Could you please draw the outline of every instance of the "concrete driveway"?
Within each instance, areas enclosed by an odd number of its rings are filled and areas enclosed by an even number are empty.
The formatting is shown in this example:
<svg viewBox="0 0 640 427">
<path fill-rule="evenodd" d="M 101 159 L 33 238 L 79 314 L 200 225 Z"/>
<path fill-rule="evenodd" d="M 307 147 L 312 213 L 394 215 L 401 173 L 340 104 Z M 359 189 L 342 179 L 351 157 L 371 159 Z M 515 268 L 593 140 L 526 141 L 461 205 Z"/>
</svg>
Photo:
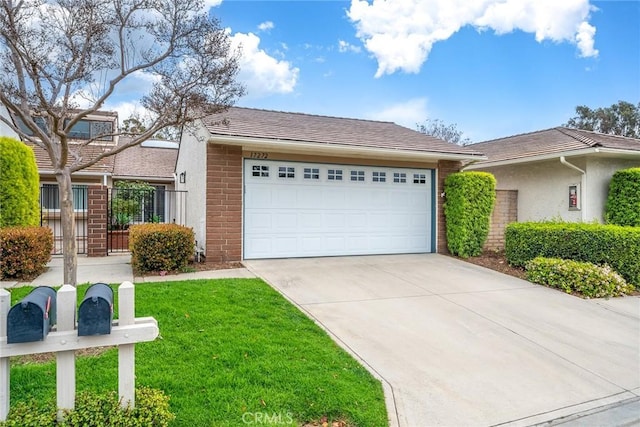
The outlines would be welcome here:
<svg viewBox="0 0 640 427">
<path fill-rule="evenodd" d="M 269 260 L 254 260 L 245 262 L 248 269 L 268 282 L 320 323 L 342 345 L 363 361 L 384 383 L 391 426 L 530 425 L 549 421 L 617 425 L 640 420 L 635 409 L 640 408 L 640 298 L 632 297 L 606 300 L 584 300 L 444 256 L 425 254 L 408 255 Z M 620 415 L 620 410 L 600 411 L 610 407 L 627 409 Z M 592 413 L 598 413 L 600 418 L 581 418 Z"/>
</svg>

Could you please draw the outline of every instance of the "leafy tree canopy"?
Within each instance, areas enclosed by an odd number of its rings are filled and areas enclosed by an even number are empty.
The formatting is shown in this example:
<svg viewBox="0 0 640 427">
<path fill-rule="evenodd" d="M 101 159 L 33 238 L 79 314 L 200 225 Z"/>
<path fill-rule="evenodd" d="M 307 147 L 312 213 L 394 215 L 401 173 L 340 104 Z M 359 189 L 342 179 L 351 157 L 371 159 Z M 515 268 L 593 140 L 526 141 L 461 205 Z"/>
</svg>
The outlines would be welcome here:
<svg viewBox="0 0 640 427">
<path fill-rule="evenodd" d="M 417 131 L 424 134 L 439 138 L 448 142 L 460 145 L 467 145 L 471 143 L 471 140 L 467 137 L 463 137 L 463 132 L 457 129 L 457 124 L 445 124 L 441 119 L 428 119 L 422 124 L 417 124 Z"/>
<path fill-rule="evenodd" d="M 601 107 L 594 109 L 584 105 L 577 106 L 575 110 L 577 115 L 569 119 L 565 126 L 573 128 L 599 132 L 601 133 L 617 135 L 635 138 L 640 138 L 640 101 L 637 105 L 624 101 L 621 101 L 608 107 Z"/>
</svg>

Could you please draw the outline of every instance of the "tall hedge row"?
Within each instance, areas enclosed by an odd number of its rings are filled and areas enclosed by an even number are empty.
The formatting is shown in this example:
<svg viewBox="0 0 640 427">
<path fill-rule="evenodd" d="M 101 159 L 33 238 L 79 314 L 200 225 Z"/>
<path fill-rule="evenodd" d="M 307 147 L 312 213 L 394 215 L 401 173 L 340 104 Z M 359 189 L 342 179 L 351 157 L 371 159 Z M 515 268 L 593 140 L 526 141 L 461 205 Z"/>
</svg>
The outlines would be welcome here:
<svg viewBox="0 0 640 427">
<path fill-rule="evenodd" d="M 528 261 L 537 257 L 560 258 L 593 263 L 599 265 L 608 265 L 624 277 L 626 281 L 636 286 L 640 286 L 640 228 L 588 223 L 561 223 L 529 222 L 527 223 L 513 223 L 508 225 L 505 232 L 505 256 L 510 264 L 516 266 L 524 266 Z"/>
<path fill-rule="evenodd" d="M 481 254 L 483 246 L 488 236 L 490 225 L 490 218 L 494 206 L 496 181 L 494 176 L 490 172 L 456 172 L 445 178 L 445 189 L 446 201 L 444 205 L 444 211 L 446 222 L 446 234 L 449 251 L 453 254 L 464 258 Z"/>
<path fill-rule="evenodd" d="M 631 168 L 618 171 L 614 174 L 610 183 L 608 197 L 605 208 L 605 219 L 607 223 L 624 226 L 640 226 L 640 168 Z"/>
<path fill-rule="evenodd" d="M 23 226 L 35 226 L 40 224 L 39 193 L 39 177 L 34 153 L 32 149 L 16 139 L 5 137 L 0 137 L 0 227 Z"/>
</svg>

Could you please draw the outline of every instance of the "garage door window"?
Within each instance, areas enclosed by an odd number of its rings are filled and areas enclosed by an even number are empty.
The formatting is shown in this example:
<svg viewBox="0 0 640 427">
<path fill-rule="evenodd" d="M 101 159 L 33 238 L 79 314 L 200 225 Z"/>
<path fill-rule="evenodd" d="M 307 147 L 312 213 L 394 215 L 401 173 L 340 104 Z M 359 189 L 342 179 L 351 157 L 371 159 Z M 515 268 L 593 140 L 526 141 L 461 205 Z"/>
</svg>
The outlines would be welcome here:
<svg viewBox="0 0 640 427">
<path fill-rule="evenodd" d="M 395 172 L 393 182 L 396 183 L 405 183 L 407 182 L 406 177 L 406 173 L 401 173 Z"/>
<path fill-rule="evenodd" d="M 317 168 L 304 168 L 304 179 L 308 179 L 317 180 L 319 179 L 319 169 Z"/>
<path fill-rule="evenodd" d="M 373 172 L 372 173 L 372 181 L 375 182 L 386 182 L 386 172 L 381 172 L 375 171 Z"/>
<path fill-rule="evenodd" d="M 355 181 L 364 182 L 365 180 L 365 172 L 361 170 L 359 171 L 351 171 L 350 178 L 351 176 L 351 181 Z"/>
<path fill-rule="evenodd" d="M 343 171 L 338 169 L 328 169 L 328 172 L 327 179 L 331 181 L 342 181 L 343 177 Z"/>
<path fill-rule="evenodd" d="M 279 178 L 282 178 L 291 179 L 295 178 L 295 168 L 293 167 L 286 167 L 280 166 L 279 169 Z"/>
<path fill-rule="evenodd" d="M 252 176 L 255 177 L 269 177 L 269 166 L 263 165 L 255 165 L 253 166 L 252 167 Z"/>
<path fill-rule="evenodd" d="M 413 183 L 416 184 L 425 184 L 426 182 L 426 175 L 424 174 L 414 174 L 413 177 Z"/>
</svg>

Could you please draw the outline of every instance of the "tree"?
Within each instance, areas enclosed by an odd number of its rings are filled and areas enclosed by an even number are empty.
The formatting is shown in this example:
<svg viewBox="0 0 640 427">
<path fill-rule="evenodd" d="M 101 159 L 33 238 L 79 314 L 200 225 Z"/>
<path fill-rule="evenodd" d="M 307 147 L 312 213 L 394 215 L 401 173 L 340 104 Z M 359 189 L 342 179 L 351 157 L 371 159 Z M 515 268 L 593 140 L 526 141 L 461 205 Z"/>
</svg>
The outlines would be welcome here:
<svg viewBox="0 0 640 427">
<path fill-rule="evenodd" d="M 168 127 L 184 127 L 205 116 L 223 111 L 233 104 L 244 92 L 244 88 L 235 81 L 238 71 L 239 52 L 231 50 L 228 33 L 202 9 L 202 1 L 196 0 L 3 0 L 0 6 L 0 98 L 20 127 L 7 117 L 0 119 L 20 135 L 22 139 L 40 147 L 48 153 L 59 188 L 63 238 L 64 268 L 64 283 L 76 284 L 77 261 L 71 178 L 72 174 L 141 142 Z M 124 83 L 141 74 L 153 82 L 146 94 L 141 97 L 140 104 L 151 116 L 144 129 L 136 129 L 125 132 L 116 129 L 104 130 L 81 143 L 73 143 L 71 135 L 72 129 L 91 114 L 99 111 Z M 102 151 L 90 157 L 83 148 L 94 142 L 122 134 L 132 137 L 124 144 L 100 144 Z"/>
<path fill-rule="evenodd" d="M 580 105 L 575 108 L 576 116 L 570 118 L 564 126 L 603 133 L 624 136 L 634 138 L 640 138 L 640 102 L 636 105 L 625 101 L 621 101 L 608 107 L 592 109 L 584 105 Z"/>
<path fill-rule="evenodd" d="M 21 142 L 12 138 L 0 137 L 0 227 L 19 226 L 40 226 L 39 179 L 35 156 L 32 149 Z"/>
<path fill-rule="evenodd" d="M 427 119 L 424 124 L 417 124 L 417 131 L 424 134 L 439 138 L 448 142 L 460 145 L 467 145 L 471 143 L 471 141 L 468 137 L 463 138 L 463 132 L 457 129 L 457 124 L 446 125 L 442 120 L 436 119 L 435 120 Z"/>
</svg>

